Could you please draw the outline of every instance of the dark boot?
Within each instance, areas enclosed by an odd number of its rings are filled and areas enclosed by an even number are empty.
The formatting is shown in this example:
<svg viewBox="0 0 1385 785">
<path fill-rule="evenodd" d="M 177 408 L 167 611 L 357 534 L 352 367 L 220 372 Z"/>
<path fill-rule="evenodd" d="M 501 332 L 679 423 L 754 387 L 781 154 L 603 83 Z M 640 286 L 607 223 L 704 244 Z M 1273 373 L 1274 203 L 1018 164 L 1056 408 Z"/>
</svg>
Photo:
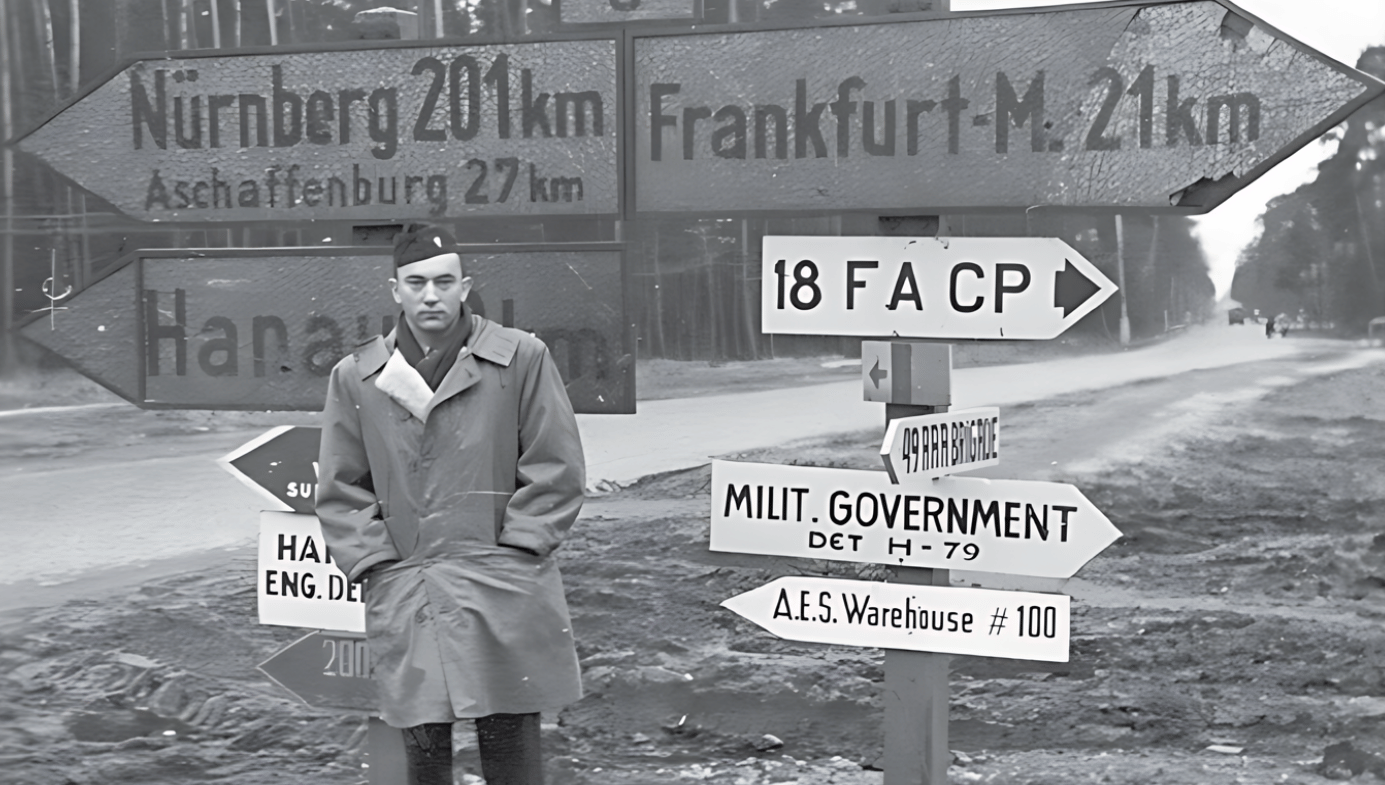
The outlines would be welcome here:
<svg viewBox="0 0 1385 785">
<path fill-rule="evenodd" d="M 404 729 L 403 734 L 408 772 L 408 785 L 453 785 L 452 744 L 452 725 L 448 723 L 430 723 Z"/>
<path fill-rule="evenodd" d="M 525 714 L 496 714 L 475 719 L 483 777 L 488 785 L 543 785 L 543 766 L 540 748 L 540 713 Z"/>
</svg>

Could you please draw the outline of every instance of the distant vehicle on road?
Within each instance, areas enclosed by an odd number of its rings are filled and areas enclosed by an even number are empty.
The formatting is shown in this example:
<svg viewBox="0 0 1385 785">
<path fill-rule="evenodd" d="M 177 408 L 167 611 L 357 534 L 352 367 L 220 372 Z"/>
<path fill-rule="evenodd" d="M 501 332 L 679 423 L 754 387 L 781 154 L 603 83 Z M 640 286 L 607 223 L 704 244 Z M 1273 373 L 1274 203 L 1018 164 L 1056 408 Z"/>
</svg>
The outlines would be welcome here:
<svg viewBox="0 0 1385 785">
<path fill-rule="evenodd" d="M 1229 325 L 1241 325 L 1245 323 L 1246 313 L 1243 308 L 1238 307 L 1230 309 L 1227 313 Z"/>
</svg>

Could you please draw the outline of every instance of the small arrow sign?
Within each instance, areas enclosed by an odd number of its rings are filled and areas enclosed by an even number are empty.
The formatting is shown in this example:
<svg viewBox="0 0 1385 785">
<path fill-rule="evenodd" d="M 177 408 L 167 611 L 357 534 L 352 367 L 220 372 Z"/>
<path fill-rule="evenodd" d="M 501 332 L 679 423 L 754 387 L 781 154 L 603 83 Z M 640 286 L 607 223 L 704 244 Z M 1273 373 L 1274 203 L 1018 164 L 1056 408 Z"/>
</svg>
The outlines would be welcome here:
<svg viewBox="0 0 1385 785">
<path fill-rule="evenodd" d="M 1067 662 L 1069 658 L 1070 598 L 1064 595 L 915 585 L 812 577 L 782 577 L 720 604 L 783 639 L 830 644 L 1046 661 Z"/>
<path fill-rule="evenodd" d="M 877 357 L 868 375 L 874 387 L 878 390 L 881 381 L 889 376 L 889 371 L 880 369 L 880 359 Z"/>
<path fill-rule="evenodd" d="M 218 463 L 240 481 L 260 494 L 273 504 L 272 509 L 302 513 L 313 513 L 317 474 L 317 462 L 321 431 L 318 427 L 296 426 L 278 426 L 219 459 Z"/>
<path fill-rule="evenodd" d="M 1057 336 L 1103 303 L 1117 288 L 1096 267 L 1061 240 L 1053 238 L 950 238 L 945 243 L 934 238 L 765 236 L 762 251 L 762 327 L 766 333 L 853 335 L 956 339 L 1047 339 Z"/>
<path fill-rule="evenodd" d="M 950 476 L 919 483 L 894 485 L 886 472 L 720 461 L 712 462 L 710 549 L 714 551 L 933 568 L 951 568 L 1051 578 L 1068 578 L 1121 535 L 1111 522 L 1071 484 Z"/>
<path fill-rule="evenodd" d="M 880 450 L 881 457 L 893 483 L 939 477 L 999 463 L 999 408 L 984 407 L 945 413 L 894 419 L 889 422 Z"/>
<path fill-rule="evenodd" d="M 370 677 L 370 656 L 364 635 L 341 632 L 314 631 L 299 639 L 258 665 L 258 669 L 273 681 L 309 705 L 320 708 L 342 709 L 373 714 L 379 712 L 376 685 Z"/>
</svg>

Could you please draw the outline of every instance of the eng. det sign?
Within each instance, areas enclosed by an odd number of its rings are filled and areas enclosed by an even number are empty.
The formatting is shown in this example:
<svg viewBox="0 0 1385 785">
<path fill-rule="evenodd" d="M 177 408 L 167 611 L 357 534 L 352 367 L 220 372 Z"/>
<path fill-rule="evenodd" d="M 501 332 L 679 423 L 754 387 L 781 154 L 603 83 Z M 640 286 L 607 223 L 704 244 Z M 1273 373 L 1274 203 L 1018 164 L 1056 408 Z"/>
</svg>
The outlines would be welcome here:
<svg viewBox="0 0 1385 785">
<path fill-rule="evenodd" d="M 313 515 L 268 511 L 263 511 L 260 518 L 257 582 L 259 623 L 264 624 L 364 633 L 364 598 L 361 584 L 348 582 L 345 575 L 329 557 L 318 519 Z"/>
</svg>

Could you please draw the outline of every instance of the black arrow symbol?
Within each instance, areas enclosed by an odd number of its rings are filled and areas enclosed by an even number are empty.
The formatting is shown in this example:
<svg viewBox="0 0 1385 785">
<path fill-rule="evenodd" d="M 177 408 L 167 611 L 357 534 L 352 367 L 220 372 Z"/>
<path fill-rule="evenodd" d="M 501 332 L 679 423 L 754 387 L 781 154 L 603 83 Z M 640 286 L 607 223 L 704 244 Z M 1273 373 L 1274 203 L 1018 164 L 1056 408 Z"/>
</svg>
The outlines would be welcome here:
<svg viewBox="0 0 1385 785">
<path fill-rule="evenodd" d="M 1065 268 L 1055 273 L 1054 296 L 1054 307 L 1062 307 L 1064 318 L 1101 290 L 1099 285 L 1090 279 L 1068 260 L 1065 258 Z"/>
<path fill-rule="evenodd" d="M 880 358 L 876 357 L 874 366 L 868 374 L 875 388 L 878 389 L 880 385 L 880 381 L 888 376 L 889 371 L 880 369 Z"/>
</svg>

